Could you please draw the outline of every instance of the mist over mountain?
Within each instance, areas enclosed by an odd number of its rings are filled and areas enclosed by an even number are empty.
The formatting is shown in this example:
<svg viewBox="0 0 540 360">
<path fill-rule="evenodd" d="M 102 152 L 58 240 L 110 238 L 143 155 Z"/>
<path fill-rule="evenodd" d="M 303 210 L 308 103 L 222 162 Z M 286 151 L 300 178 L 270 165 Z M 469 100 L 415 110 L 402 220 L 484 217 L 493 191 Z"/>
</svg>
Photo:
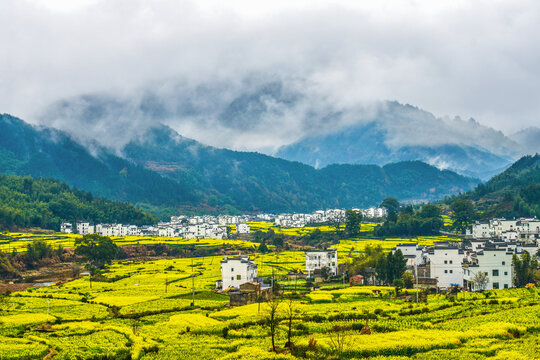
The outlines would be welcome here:
<svg viewBox="0 0 540 360">
<path fill-rule="evenodd" d="M 535 154 L 540 152 L 540 128 L 534 127 L 529 127 L 527 128 L 515 133 L 510 136 L 514 141 L 518 143 L 530 154 Z"/>
<path fill-rule="evenodd" d="M 303 79 L 255 74 L 235 81 L 222 81 L 199 83 L 175 80 L 153 84 L 131 93 L 116 95 L 102 93 L 82 96 L 64 100 L 51 105 L 40 117 L 40 122 L 66 131 L 80 142 L 86 144 L 98 143 L 119 153 L 125 145 L 145 134 L 148 129 L 158 124 L 164 123 L 184 136 L 214 147 L 260 152 L 304 163 L 316 167 L 323 167 L 330 164 L 373 164 L 382 165 L 399 161 L 421 160 L 442 169 L 450 169 L 466 175 L 486 179 L 507 167 L 519 156 L 533 151 L 539 145 L 533 141 L 507 137 L 500 131 L 482 125 L 473 119 L 464 120 L 459 117 L 439 117 L 416 107 L 388 101 L 354 102 L 329 96 L 312 82 Z"/>
<path fill-rule="evenodd" d="M 92 144 L 92 151 L 80 144 L 63 131 L 32 126 L 17 118 L 7 115 L 0 115 L 0 173 L 56 178 L 86 191 L 112 199 L 127 201 L 165 217 L 180 212 L 224 212 L 228 213 L 264 211 L 269 212 L 308 211 L 325 208 L 378 205 L 385 197 L 394 196 L 403 201 L 429 201 L 469 190 L 477 184 L 478 180 L 462 176 L 450 171 L 443 171 L 419 161 L 402 162 L 383 166 L 369 165 L 334 165 L 319 169 L 300 163 L 277 158 L 254 152 L 242 152 L 212 147 L 182 136 L 166 125 L 154 125 L 122 147 L 111 150 L 96 143 Z"/>
</svg>

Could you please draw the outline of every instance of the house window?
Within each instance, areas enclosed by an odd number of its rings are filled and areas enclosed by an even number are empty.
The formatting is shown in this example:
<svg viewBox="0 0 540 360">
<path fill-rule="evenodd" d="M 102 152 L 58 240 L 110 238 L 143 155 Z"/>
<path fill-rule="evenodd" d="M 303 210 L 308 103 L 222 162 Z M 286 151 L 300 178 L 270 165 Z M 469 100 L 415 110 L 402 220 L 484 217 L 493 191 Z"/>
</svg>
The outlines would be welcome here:
<svg viewBox="0 0 540 360">
<path fill-rule="evenodd" d="M 506 272 L 505 270 L 504 275 L 507 276 L 508 274 L 507 270 Z"/>
<path fill-rule="evenodd" d="M 499 283 L 498 282 L 494 282 L 493 284 L 493 288 L 495 289 L 499 289 Z"/>
<path fill-rule="evenodd" d="M 449 270 L 450 273 L 453 273 L 453 270 Z"/>
<path fill-rule="evenodd" d="M 448 262 L 451 264 L 454 262 L 451 260 Z"/>
<path fill-rule="evenodd" d="M 234 268 L 231 268 L 231 272 L 234 272 Z"/>
<path fill-rule="evenodd" d="M 492 276 L 499 276 L 499 270 L 492 270 Z"/>
<path fill-rule="evenodd" d="M 448 273 L 448 270 L 444 270 L 444 273 Z"/>
<path fill-rule="evenodd" d="M 447 264 L 448 263 L 447 260 L 444 260 L 444 264 Z"/>
<path fill-rule="evenodd" d="M 237 275 L 237 280 L 241 280 L 241 275 Z"/>
<path fill-rule="evenodd" d="M 505 261 L 502 261 L 502 265 L 504 266 L 505 265 Z"/>
<path fill-rule="evenodd" d="M 508 288 L 508 284 L 504 284 L 504 288 L 507 289 Z"/>
<path fill-rule="evenodd" d="M 231 277 L 231 280 L 234 281 L 234 277 Z"/>
</svg>

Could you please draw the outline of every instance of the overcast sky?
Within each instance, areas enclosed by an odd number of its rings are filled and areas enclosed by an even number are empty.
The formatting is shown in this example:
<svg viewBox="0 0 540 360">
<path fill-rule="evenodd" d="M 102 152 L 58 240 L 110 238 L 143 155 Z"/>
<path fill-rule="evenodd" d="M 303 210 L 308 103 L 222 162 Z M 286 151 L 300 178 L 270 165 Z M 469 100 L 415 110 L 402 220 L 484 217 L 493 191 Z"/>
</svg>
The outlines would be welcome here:
<svg viewBox="0 0 540 360">
<path fill-rule="evenodd" d="M 194 83 L 229 80 L 257 73 L 305 79 L 330 101 L 349 106 L 375 100 L 394 100 L 415 105 L 441 116 L 475 117 L 480 123 L 511 133 L 528 126 L 540 126 L 540 1 L 432 1 L 269 1 L 91 0 L 2 0 L 0 7 L 0 110 L 34 122 L 41 111 L 52 102 L 86 93 L 101 92 L 128 93 L 147 84 L 175 78 Z"/>
</svg>

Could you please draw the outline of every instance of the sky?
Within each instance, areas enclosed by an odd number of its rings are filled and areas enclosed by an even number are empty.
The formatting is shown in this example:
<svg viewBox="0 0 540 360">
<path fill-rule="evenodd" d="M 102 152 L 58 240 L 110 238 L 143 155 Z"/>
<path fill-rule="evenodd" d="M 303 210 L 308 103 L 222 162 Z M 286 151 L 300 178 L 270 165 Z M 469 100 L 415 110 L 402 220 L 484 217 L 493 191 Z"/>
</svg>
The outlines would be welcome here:
<svg viewBox="0 0 540 360">
<path fill-rule="evenodd" d="M 10 113 L 32 123 L 47 121 L 52 125 L 69 128 L 71 119 L 56 120 L 43 114 L 53 103 L 85 94 L 110 94 L 125 99 L 135 97 L 149 87 L 157 95 L 172 84 L 180 84 L 183 90 L 178 96 L 193 93 L 203 85 L 213 89 L 211 102 L 224 103 L 242 90 L 247 80 L 257 76 L 285 81 L 309 99 L 338 108 L 349 108 L 384 100 L 392 100 L 414 105 L 440 116 L 474 118 L 482 124 L 510 134 L 527 127 L 540 125 L 540 2 L 515 0 L 463 1 L 339 1 L 295 0 L 279 1 L 87 0 L 3 0 L 0 13 L 0 113 Z M 267 141 L 286 143 L 295 140 L 289 134 L 306 130 L 297 121 L 298 109 L 289 112 L 277 109 L 272 120 L 283 130 Z M 197 123 L 212 124 L 201 117 L 190 122 L 170 121 L 170 125 L 194 137 L 204 131 Z M 141 120 L 124 113 L 125 120 L 115 131 L 122 131 L 127 123 L 136 126 Z M 323 106 L 303 102 L 300 106 Z M 168 101 L 177 101 L 168 91 Z M 101 134 L 110 133 L 110 129 L 102 130 Z M 211 110 L 203 116 L 213 116 Z"/>
</svg>

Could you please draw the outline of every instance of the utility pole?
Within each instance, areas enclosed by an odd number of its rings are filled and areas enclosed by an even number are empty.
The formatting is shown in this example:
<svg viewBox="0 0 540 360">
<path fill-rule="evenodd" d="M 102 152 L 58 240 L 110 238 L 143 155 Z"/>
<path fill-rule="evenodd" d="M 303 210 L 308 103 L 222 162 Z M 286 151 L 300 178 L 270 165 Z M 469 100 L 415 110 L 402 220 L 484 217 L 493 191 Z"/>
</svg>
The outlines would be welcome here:
<svg viewBox="0 0 540 360">
<path fill-rule="evenodd" d="M 193 257 L 191 258 L 192 268 L 192 301 L 191 306 L 194 307 L 195 300 L 195 296 L 194 279 L 194 272 Z"/>
<path fill-rule="evenodd" d="M 419 300 L 419 296 L 418 281 L 418 273 L 417 264 L 415 260 L 415 274 L 416 290 L 416 302 L 417 304 Z"/>
</svg>

